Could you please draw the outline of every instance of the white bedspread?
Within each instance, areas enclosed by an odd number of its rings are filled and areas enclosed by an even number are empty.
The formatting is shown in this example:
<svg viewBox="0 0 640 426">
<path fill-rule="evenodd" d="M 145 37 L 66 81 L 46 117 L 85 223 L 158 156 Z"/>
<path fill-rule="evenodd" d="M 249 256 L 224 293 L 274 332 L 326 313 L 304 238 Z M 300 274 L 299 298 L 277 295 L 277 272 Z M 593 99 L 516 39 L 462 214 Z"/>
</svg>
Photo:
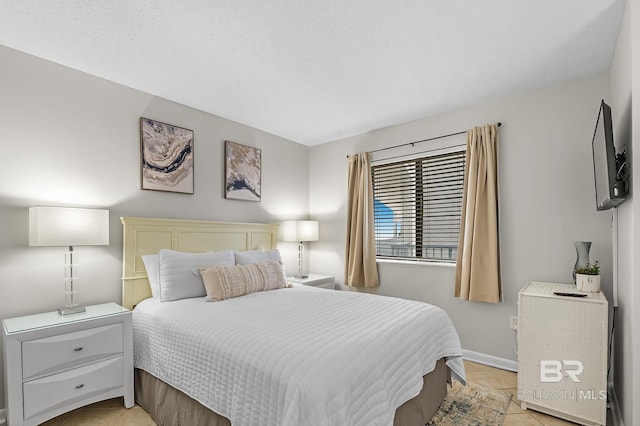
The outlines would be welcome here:
<svg viewBox="0 0 640 426">
<path fill-rule="evenodd" d="M 392 425 L 396 408 L 419 393 L 422 386 L 422 376 L 433 370 L 438 359 L 446 357 L 454 377 L 464 383 L 465 377 L 459 338 L 447 314 L 440 308 L 423 303 L 353 292 L 333 291 L 297 286 L 293 288 L 256 293 L 211 304 L 200 298 L 161 303 L 155 299 L 144 300 L 134 309 L 134 365 L 187 394 L 212 410 L 230 419 L 234 426 Z"/>
</svg>

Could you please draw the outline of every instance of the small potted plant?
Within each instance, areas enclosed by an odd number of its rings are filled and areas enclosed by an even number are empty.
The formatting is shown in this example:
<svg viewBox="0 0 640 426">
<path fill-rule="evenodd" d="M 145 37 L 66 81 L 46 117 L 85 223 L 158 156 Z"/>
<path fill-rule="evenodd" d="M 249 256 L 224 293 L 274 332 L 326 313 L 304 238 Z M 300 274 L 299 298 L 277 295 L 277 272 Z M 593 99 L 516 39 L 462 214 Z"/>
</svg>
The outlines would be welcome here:
<svg viewBox="0 0 640 426">
<path fill-rule="evenodd" d="M 576 270 L 576 282 L 577 290 L 587 292 L 601 292 L 601 285 L 600 268 L 597 260 L 593 263 L 587 263 L 587 265 Z"/>
</svg>

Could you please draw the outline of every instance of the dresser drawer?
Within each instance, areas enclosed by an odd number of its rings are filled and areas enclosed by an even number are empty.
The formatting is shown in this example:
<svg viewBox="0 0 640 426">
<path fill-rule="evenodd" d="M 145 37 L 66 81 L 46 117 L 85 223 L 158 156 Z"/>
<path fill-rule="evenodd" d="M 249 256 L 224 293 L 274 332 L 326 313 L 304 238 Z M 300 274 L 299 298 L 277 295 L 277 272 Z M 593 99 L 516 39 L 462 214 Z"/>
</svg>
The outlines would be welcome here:
<svg viewBox="0 0 640 426">
<path fill-rule="evenodd" d="M 23 383 L 24 405 L 24 419 L 29 418 L 61 405 L 65 405 L 120 387 L 124 386 L 123 364 L 123 356 L 106 360 L 75 369 Z"/>
<path fill-rule="evenodd" d="M 123 333 L 121 323 L 105 326 L 24 342 L 22 346 L 23 378 L 27 379 L 53 372 L 59 371 L 118 354 L 123 353 Z"/>
</svg>

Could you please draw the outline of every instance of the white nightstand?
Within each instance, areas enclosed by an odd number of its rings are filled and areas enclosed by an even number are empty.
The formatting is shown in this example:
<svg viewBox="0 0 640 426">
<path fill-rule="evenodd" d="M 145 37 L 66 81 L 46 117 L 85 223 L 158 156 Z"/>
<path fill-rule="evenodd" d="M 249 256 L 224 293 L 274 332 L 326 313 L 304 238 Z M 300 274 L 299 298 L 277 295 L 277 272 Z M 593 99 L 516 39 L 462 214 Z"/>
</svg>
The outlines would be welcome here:
<svg viewBox="0 0 640 426">
<path fill-rule="evenodd" d="M 584 425 L 605 425 L 607 408 L 608 322 L 608 302 L 603 293 L 586 293 L 585 297 L 571 297 L 554 294 L 558 292 L 585 294 L 577 291 L 575 285 L 538 282 L 530 282 L 519 292 L 518 301 L 517 341 L 518 345 L 518 398 L 522 409 L 532 409 Z"/>
<path fill-rule="evenodd" d="M 335 289 L 335 280 L 333 276 L 329 276 L 314 274 L 308 274 L 308 277 L 305 278 L 287 277 L 287 280 L 294 283 L 297 283 L 320 288 L 331 289 Z"/>
<path fill-rule="evenodd" d="M 86 306 L 86 313 L 61 316 L 57 311 L 3 320 L 3 334 L 5 389 L 5 399 L 8 424 L 12 426 L 27 425 L 36 425 L 66 412 L 91 403 L 124 395 L 124 404 L 127 409 L 134 405 L 132 338 L 132 319 L 130 311 L 114 303 Z"/>
</svg>

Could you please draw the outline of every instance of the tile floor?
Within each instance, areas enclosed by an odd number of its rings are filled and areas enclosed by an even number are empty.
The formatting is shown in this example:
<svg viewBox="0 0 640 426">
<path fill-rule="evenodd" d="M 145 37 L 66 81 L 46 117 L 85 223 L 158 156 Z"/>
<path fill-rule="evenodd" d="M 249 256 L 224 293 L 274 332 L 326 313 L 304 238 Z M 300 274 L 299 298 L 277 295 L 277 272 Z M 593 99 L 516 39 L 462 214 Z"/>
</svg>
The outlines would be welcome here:
<svg viewBox="0 0 640 426">
<path fill-rule="evenodd" d="M 516 398 L 517 392 L 517 386 L 516 373 L 511 372 L 471 362 L 465 360 L 465 365 L 468 381 L 483 386 L 511 393 L 512 400 L 508 408 L 507 415 L 504 422 L 504 426 L 516 425 L 521 426 L 547 426 L 574 425 L 572 423 L 530 410 L 524 410 L 520 408 L 519 402 Z M 43 424 L 47 426 L 77 426 L 81 425 L 104 426 L 120 426 L 124 425 L 139 426 L 155 426 L 155 424 L 144 410 L 139 405 L 128 410 L 124 409 L 122 398 L 116 398 L 87 406 L 54 418 Z"/>
<path fill-rule="evenodd" d="M 519 426 L 547 426 L 576 425 L 570 422 L 530 410 L 523 410 L 520 406 L 516 396 L 517 394 L 517 377 L 516 373 L 499 369 L 469 361 L 465 361 L 466 376 L 468 381 L 476 384 L 511 394 L 512 398 L 503 425 L 508 426 L 516 425 Z"/>
</svg>

